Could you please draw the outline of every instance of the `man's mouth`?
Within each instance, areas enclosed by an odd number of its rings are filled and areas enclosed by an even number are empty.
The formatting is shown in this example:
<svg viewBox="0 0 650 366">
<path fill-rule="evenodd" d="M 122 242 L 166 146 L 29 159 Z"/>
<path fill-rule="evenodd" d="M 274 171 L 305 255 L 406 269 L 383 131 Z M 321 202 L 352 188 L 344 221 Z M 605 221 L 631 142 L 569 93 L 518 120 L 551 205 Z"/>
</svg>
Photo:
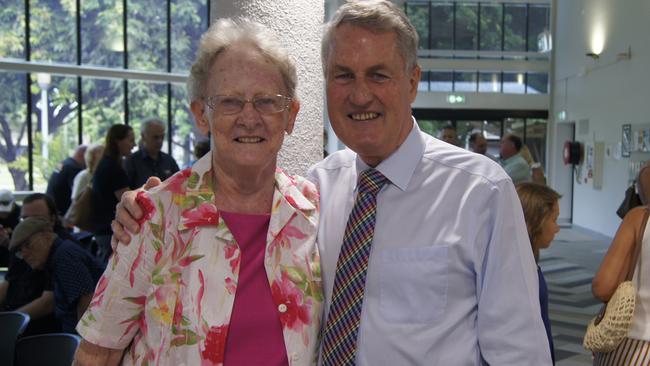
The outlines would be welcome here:
<svg viewBox="0 0 650 366">
<path fill-rule="evenodd" d="M 379 117 L 380 115 L 379 113 L 373 112 L 366 112 L 362 113 L 355 113 L 349 114 L 349 116 L 352 120 L 357 121 L 365 121 L 374 119 Z"/>
<path fill-rule="evenodd" d="M 247 143 L 245 144 L 252 143 L 259 143 L 263 141 L 264 141 L 264 139 L 260 137 L 238 137 L 234 139 L 234 140 L 239 143 Z"/>
</svg>

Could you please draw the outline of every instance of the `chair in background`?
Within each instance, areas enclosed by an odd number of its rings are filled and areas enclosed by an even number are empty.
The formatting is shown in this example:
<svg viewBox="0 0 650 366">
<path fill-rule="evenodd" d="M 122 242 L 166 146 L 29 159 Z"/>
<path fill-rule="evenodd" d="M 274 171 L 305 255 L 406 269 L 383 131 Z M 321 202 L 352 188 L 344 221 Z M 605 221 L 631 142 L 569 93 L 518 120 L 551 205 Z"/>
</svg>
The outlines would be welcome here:
<svg viewBox="0 0 650 366">
<path fill-rule="evenodd" d="M 14 349 L 18 336 L 23 333 L 30 319 L 29 315 L 19 312 L 0 312 L 0 365 L 12 365 L 14 358 Z"/>
<path fill-rule="evenodd" d="M 75 352 L 80 343 L 81 338 L 77 335 L 66 333 L 52 333 L 47 334 L 24 337 L 17 341 L 15 349 L 15 359 L 14 366 L 38 366 L 42 365 L 55 366 L 71 366 Z"/>
</svg>

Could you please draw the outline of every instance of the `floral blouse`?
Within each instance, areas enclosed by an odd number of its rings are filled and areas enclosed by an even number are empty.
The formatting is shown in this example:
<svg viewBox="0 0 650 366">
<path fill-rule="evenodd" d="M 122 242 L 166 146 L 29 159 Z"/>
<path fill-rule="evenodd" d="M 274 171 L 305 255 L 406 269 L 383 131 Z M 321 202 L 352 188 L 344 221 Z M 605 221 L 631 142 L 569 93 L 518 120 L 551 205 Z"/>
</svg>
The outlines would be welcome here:
<svg viewBox="0 0 650 366">
<path fill-rule="evenodd" d="M 126 349 L 123 361 L 124 365 L 193 365 L 210 366 L 223 364 L 225 343 L 237 285 L 241 251 L 215 206 L 212 186 L 211 153 L 190 168 L 179 172 L 151 191 L 140 193 L 136 199 L 145 212 L 140 224 L 142 228 L 127 245 L 119 244 L 105 272 L 99 281 L 90 305 L 77 327 L 78 332 L 89 342 L 108 348 Z M 276 182 L 265 254 L 265 266 L 274 302 L 277 306 L 290 366 L 316 364 L 322 303 L 321 274 L 316 238 L 318 219 L 318 194 L 313 184 L 301 177 L 291 177 L 278 169 L 275 175 Z"/>
</svg>

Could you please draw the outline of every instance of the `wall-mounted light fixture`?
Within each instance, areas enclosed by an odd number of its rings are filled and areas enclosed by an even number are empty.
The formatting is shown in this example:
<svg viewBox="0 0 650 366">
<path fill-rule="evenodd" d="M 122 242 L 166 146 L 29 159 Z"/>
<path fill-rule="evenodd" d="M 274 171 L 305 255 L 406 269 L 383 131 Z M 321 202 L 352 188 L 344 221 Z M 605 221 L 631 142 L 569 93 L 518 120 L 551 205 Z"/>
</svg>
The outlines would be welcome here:
<svg viewBox="0 0 650 366">
<path fill-rule="evenodd" d="M 599 54 L 592 52 L 588 52 L 590 53 L 586 53 L 587 58 L 588 57 L 591 57 L 592 59 L 597 60 L 599 59 Z"/>
</svg>

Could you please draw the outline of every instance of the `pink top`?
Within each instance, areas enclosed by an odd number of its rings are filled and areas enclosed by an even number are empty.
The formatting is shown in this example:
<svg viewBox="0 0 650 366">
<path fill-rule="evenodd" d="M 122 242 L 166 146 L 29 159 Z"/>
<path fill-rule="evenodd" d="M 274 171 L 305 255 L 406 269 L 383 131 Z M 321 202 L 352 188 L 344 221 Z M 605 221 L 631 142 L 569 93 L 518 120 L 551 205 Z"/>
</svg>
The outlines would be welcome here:
<svg viewBox="0 0 650 366">
<path fill-rule="evenodd" d="M 221 216 L 233 235 L 242 253 L 240 266 L 239 277 L 226 342 L 224 358 L 224 365 L 228 366 L 247 365 L 288 365 L 287 351 L 284 342 L 282 326 L 277 307 L 274 302 L 264 264 L 266 240 L 270 219 L 270 215 L 243 214 L 220 211 Z"/>
</svg>

